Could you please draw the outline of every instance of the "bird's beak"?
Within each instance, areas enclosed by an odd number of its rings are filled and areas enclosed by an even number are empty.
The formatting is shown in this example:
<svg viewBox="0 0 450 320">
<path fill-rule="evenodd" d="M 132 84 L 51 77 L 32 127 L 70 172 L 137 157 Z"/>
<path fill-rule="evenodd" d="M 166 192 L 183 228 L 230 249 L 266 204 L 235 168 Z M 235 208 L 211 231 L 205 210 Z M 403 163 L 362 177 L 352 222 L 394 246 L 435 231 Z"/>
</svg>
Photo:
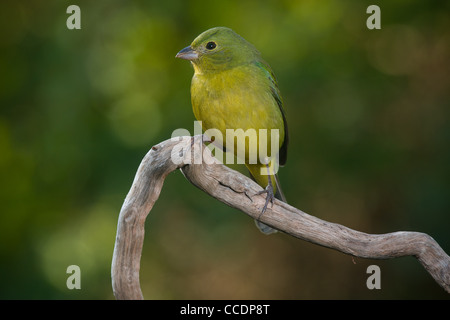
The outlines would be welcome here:
<svg viewBox="0 0 450 320">
<path fill-rule="evenodd" d="M 177 53 L 176 58 L 179 58 L 191 61 L 194 60 L 198 59 L 198 53 L 191 48 L 193 47 L 188 46 Z"/>
</svg>

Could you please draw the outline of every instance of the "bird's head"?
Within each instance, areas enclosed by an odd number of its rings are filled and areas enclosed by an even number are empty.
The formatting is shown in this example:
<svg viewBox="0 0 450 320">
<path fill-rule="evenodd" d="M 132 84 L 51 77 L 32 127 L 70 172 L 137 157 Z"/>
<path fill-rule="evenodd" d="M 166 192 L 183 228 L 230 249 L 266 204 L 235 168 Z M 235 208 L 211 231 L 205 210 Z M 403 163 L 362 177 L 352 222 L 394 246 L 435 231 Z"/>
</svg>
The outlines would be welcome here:
<svg viewBox="0 0 450 320">
<path fill-rule="evenodd" d="M 197 73 L 202 73 L 222 71 L 253 61 L 259 57 L 259 53 L 253 45 L 248 42 L 232 30 L 225 27 L 217 27 L 208 30 L 199 35 L 190 45 L 179 52 L 175 57 L 191 61 Z"/>
</svg>

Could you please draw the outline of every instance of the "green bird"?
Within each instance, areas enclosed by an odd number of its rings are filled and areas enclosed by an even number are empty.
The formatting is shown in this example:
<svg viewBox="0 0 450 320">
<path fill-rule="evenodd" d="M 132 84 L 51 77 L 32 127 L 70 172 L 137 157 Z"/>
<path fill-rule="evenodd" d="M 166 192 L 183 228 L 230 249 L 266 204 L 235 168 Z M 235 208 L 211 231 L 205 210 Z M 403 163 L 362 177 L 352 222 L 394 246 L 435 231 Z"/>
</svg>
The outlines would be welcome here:
<svg viewBox="0 0 450 320">
<path fill-rule="evenodd" d="M 215 129 L 221 133 L 222 139 L 215 139 L 214 143 L 222 146 L 226 152 L 233 152 L 235 156 L 241 155 L 245 158 L 244 162 L 254 180 L 265 189 L 261 193 L 267 193 L 266 201 L 261 213 L 264 213 L 269 202 L 273 203 L 274 197 L 286 202 L 285 198 L 281 190 L 277 174 L 278 165 L 284 165 L 287 159 L 288 131 L 282 100 L 275 76 L 269 65 L 262 58 L 258 50 L 250 43 L 229 28 L 223 27 L 217 27 L 208 30 L 199 35 L 190 45 L 179 52 L 175 57 L 191 61 L 194 69 L 194 74 L 191 84 L 191 100 L 195 117 L 202 122 L 202 130 Z M 264 233 L 269 234 L 276 231 L 256 219 L 257 227 Z M 227 133 L 227 129 L 233 129 L 236 134 L 230 137 Z M 234 143 L 235 137 L 243 143 Z M 262 161 L 260 154 L 267 155 Z M 277 147 L 275 152 L 271 152 L 273 146 Z M 271 136 L 271 131 L 279 133 Z M 260 129 L 266 129 L 267 135 Z"/>
</svg>

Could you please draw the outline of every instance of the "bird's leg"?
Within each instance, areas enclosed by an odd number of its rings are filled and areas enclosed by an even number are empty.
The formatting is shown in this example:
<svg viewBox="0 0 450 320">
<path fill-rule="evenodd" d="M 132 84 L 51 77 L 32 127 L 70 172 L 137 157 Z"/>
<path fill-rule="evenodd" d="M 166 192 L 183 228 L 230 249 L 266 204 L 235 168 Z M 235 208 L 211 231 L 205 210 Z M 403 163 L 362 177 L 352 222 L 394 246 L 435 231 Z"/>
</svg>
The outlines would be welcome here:
<svg viewBox="0 0 450 320">
<path fill-rule="evenodd" d="M 265 204 L 258 218 L 258 221 L 261 216 L 266 210 L 269 203 L 269 201 L 272 205 L 273 208 L 274 197 L 275 198 L 273 185 L 272 184 L 270 173 L 269 166 L 267 163 L 266 165 L 268 173 L 268 184 L 265 189 L 257 193 L 259 195 L 265 193 L 267 194 Z"/>
</svg>

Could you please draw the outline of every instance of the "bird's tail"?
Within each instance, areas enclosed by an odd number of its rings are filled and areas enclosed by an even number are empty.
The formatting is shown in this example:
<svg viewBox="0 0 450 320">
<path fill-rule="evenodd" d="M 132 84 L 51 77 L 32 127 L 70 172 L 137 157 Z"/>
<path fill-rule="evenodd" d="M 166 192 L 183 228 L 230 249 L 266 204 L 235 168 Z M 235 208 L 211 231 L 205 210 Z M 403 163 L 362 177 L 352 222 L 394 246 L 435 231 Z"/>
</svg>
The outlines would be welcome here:
<svg viewBox="0 0 450 320">
<path fill-rule="evenodd" d="M 276 189 L 275 198 L 276 198 L 286 203 L 287 203 L 286 197 L 282 191 L 281 186 L 278 175 L 276 173 L 275 175 Z M 255 220 L 255 223 L 259 230 L 263 233 L 267 235 L 278 232 L 277 231 L 277 230 L 257 220 Z"/>
</svg>

